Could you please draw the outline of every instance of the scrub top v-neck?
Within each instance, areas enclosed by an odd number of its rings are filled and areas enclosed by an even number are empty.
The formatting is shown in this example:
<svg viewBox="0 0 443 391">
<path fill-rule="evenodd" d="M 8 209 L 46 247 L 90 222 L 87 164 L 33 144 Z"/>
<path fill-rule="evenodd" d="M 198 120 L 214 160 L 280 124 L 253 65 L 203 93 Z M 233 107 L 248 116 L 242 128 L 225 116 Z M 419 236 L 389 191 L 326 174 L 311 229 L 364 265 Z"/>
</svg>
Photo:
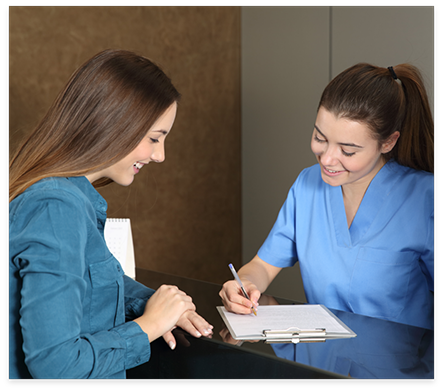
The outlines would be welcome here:
<svg viewBox="0 0 443 391">
<path fill-rule="evenodd" d="M 390 161 L 384 165 L 371 182 L 350 227 L 348 228 L 341 186 L 333 187 L 325 183 L 321 177 L 320 167 L 316 165 L 304 170 L 291 188 L 275 224 L 263 245 L 257 255 L 266 262 L 278 267 L 289 267 L 299 261 L 306 297 L 309 303 L 320 303 L 333 308 L 433 329 L 434 232 L 434 178 L 432 174 L 411 169 Z"/>
</svg>

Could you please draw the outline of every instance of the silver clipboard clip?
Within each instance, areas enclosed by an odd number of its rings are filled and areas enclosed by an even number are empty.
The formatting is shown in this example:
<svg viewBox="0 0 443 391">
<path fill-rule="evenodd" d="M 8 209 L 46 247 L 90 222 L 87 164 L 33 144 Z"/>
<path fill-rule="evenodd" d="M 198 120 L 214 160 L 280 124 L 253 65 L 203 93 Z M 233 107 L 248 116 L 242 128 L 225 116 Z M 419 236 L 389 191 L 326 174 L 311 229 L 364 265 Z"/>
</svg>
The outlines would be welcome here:
<svg viewBox="0 0 443 391">
<path fill-rule="evenodd" d="M 263 334 L 265 338 L 265 342 L 268 344 L 275 343 L 292 343 L 296 344 L 302 342 L 308 343 L 317 342 L 325 342 L 326 338 L 320 338 L 322 337 L 326 337 L 326 328 L 318 328 L 311 330 L 302 330 L 294 328 L 289 328 L 285 330 L 263 330 Z"/>
</svg>

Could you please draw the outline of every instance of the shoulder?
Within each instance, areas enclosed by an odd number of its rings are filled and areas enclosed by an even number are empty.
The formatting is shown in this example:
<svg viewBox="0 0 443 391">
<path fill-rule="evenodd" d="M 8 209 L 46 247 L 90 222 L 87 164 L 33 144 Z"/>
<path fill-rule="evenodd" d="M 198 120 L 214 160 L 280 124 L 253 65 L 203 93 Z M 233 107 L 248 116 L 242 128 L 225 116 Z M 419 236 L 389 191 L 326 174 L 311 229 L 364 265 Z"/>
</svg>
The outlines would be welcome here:
<svg viewBox="0 0 443 391">
<path fill-rule="evenodd" d="M 69 211 L 88 210 L 89 201 L 79 188 L 70 182 L 67 178 L 59 177 L 53 177 L 40 180 L 34 184 L 12 201 L 9 206 L 10 218 L 19 213 L 23 214 L 34 213 L 43 208 L 54 207 L 58 209 L 61 213 L 65 213 Z"/>
<path fill-rule="evenodd" d="M 381 187 L 387 181 L 391 181 L 388 191 L 390 198 L 394 201 L 396 205 L 407 205 L 410 214 L 429 215 L 433 213 L 434 209 L 434 175 L 428 172 L 417 170 L 403 166 L 391 161 L 386 164 L 384 168 L 386 169 L 378 183 Z"/>
<path fill-rule="evenodd" d="M 319 183 L 323 183 L 320 166 L 319 164 L 315 164 L 315 165 L 305 168 L 300 174 L 297 179 L 297 181 L 301 181 L 318 184 Z"/>
<path fill-rule="evenodd" d="M 434 190 L 434 174 L 429 172 L 418 170 L 413 169 L 409 167 L 403 166 L 395 162 L 391 161 L 385 165 L 387 171 L 390 171 L 396 178 L 396 187 L 403 191 L 407 190 L 408 192 L 422 194 L 426 193 L 433 194 Z"/>
<path fill-rule="evenodd" d="M 292 187 L 293 190 L 300 189 L 306 190 L 313 189 L 318 189 L 318 185 L 322 185 L 323 181 L 321 177 L 320 166 L 317 164 L 313 165 L 313 166 L 306 168 L 300 173 Z"/>
<path fill-rule="evenodd" d="M 29 201 L 33 199 L 46 199 L 44 198 L 53 199 L 76 199 L 83 203 L 86 198 L 80 189 L 68 180 L 68 178 L 60 177 L 51 177 L 49 178 L 45 178 L 35 183 L 27 189 L 13 201 L 23 202 L 23 200 Z"/>
<path fill-rule="evenodd" d="M 402 176 L 406 178 L 413 178 L 416 180 L 421 180 L 429 182 L 433 182 L 434 178 L 434 174 L 426 171 L 418 170 L 408 167 L 402 165 L 392 160 L 386 163 L 385 167 L 390 170 L 396 171 Z"/>
</svg>

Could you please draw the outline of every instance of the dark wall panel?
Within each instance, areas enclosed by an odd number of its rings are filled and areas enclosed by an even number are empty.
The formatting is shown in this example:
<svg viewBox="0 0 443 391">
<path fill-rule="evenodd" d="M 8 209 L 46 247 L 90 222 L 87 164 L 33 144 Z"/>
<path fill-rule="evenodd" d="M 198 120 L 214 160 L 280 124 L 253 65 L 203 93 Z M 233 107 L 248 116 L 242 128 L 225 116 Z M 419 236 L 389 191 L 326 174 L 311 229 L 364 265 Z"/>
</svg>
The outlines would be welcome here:
<svg viewBox="0 0 443 391">
<path fill-rule="evenodd" d="M 231 277 L 227 266 L 229 262 L 241 265 L 241 227 L 240 34 L 240 7 L 10 7 L 10 151 L 14 150 L 18 143 L 41 118 L 72 72 L 84 61 L 100 50 L 113 47 L 133 50 L 152 59 L 160 65 L 171 78 L 183 96 L 175 124 L 166 142 L 166 161 L 159 165 L 152 164 L 142 169 L 131 186 L 126 188 L 114 184 L 99 191 L 108 200 L 108 217 L 130 217 L 132 226 L 137 266 L 209 281 L 222 282 Z"/>
</svg>

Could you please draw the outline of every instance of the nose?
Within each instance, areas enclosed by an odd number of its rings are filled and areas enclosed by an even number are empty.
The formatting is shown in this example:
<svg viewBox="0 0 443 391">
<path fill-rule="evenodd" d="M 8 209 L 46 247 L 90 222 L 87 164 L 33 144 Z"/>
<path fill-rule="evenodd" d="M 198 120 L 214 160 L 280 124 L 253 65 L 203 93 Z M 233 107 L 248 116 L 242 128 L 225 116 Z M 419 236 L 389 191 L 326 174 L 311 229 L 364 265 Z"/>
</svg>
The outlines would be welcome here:
<svg viewBox="0 0 443 391">
<path fill-rule="evenodd" d="M 157 163 L 162 163 L 165 159 L 165 153 L 164 144 L 162 143 L 158 143 L 154 149 L 154 150 L 151 156 L 151 160 Z"/>
<path fill-rule="evenodd" d="M 322 152 L 320 156 L 321 163 L 325 166 L 331 166 L 335 165 L 338 161 L 337 155 L 335 150 L 333 148 L 327 147 Z"/>
</svg>

